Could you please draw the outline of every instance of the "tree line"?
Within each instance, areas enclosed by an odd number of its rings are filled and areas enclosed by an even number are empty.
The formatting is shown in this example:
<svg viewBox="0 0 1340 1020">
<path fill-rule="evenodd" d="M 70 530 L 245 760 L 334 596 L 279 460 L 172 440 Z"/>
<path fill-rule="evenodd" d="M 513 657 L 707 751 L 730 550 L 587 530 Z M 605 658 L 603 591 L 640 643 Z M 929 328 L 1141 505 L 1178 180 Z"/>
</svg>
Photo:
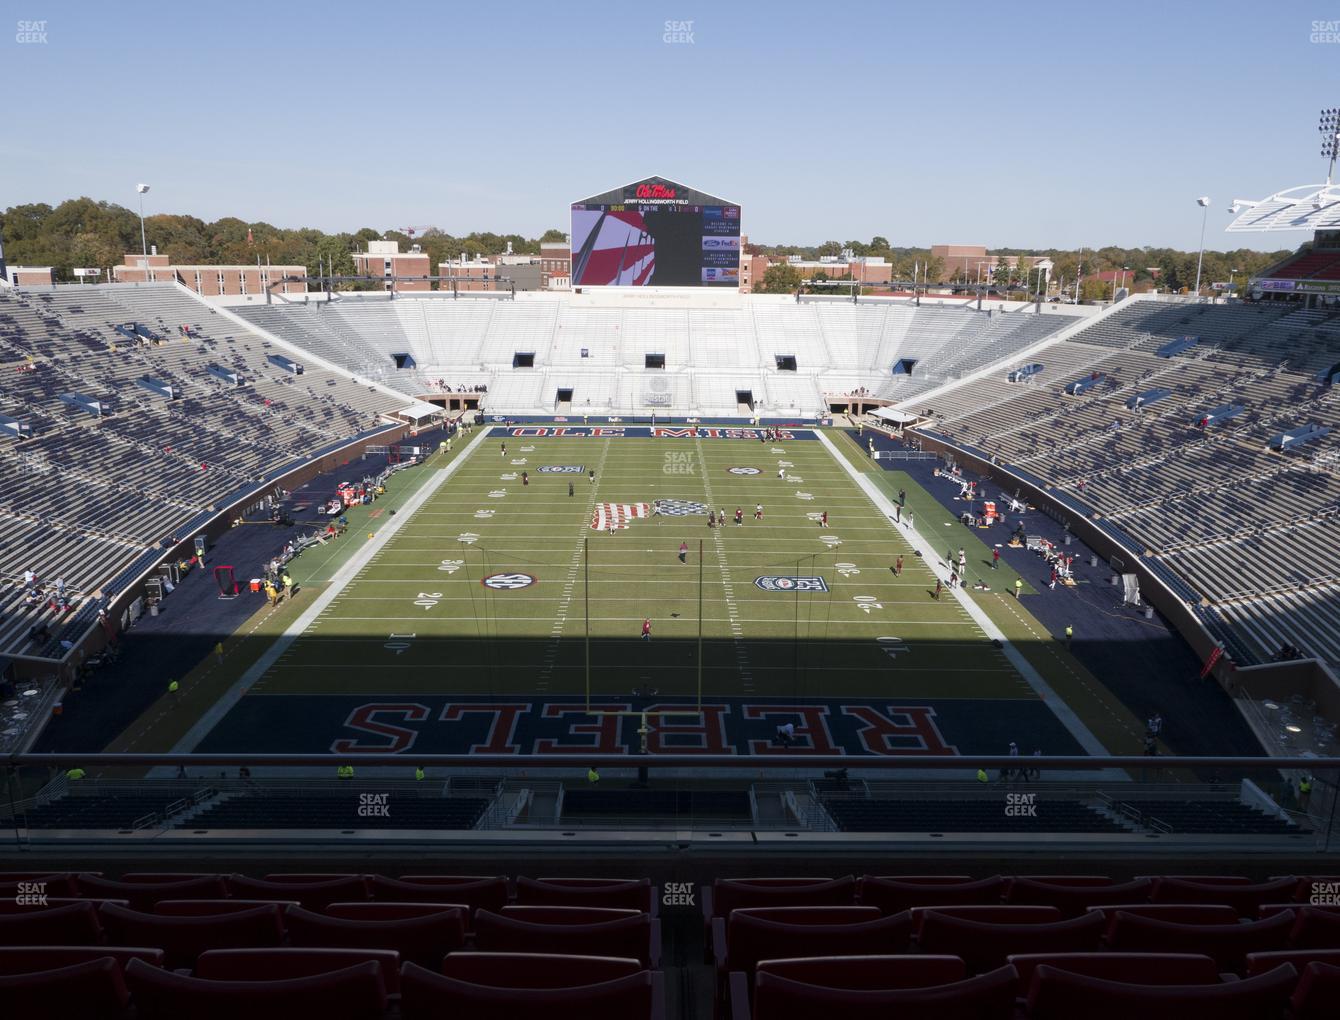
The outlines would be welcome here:
<svg viewBox="0 0 1340 1020">
<path fill-rule="evenodd" d="M 320 272 L 354 275 L 353 252 L 365 249 L 367 240 L 399 240 L 402 252 L 415 242 L 429 255 L 431 267 L 461 254 L 492 255 L 503 253 L 510 242 L 513 252 L 538 255 L 541 242 L 566 240 L 566 233 L 554 227 L 537 237 L 477 231 L 458 237 L 434 228 L 412 238 L 402 231 L 365 227 L 353 232 L 328 233 L 312 228 L 285 228 L 228 216 L 210 223 L 189 215 L 157 214 L 144 217 L 146 241 L 177 264 L 253 265 L 256 261 L 305 266 L 310 276 Z M 74 267 L 109 269 L 140 248 L 140 221 L 135 210 L 81 196 L 53 207 L 42 203 L 12 206 L 0 213 L 0 230 L 10 265 L 53 266 L 58 280 L 71 281 Z M 1153 285 L 1173 293 L 1195 286 L 1197 252 L 1169 248 L 1109 246 L 1085 250 L 990 248 L 988 254 L 1051 258 L 1053 286 L 1063 278 L 1070 293 L 1081 268 L 1086 278 L 1104 271 L 1129 269 L 1129 285 L 1138 290 Z M 747 254 L 798 255 L 808 261 L 850 249 L 856 256 L 881 256 L 891 263 L 893 280 L 929 279 L 932 283 L 949 283 L 945 266 L 925 248 L 895 246 L 878 234 L 869 241 L 829 241 L 813 246 L 747 244 Z M 1262 252 L 1239 248 L 1231 251 L 1205 251 L 1202 286 L 1233 279 L 1239 282 L 1286 256 L 1287 251 Z M 771 266 L 754 290 L 790 293 L 800 285 L 800 274 L 789 266 Z M 1001 266 L 992 282 L 998 286 L 1032 288 L 1025 271 Z M 1087 279 L 1080 296 L 1093 301 L 1110 295 L 1111 283 Z M 836 268 L 830 279 L 844 278 Z"/>
<path fill-rule="evenodd" d="M 419 244 L 433 265 L 464 253 L 490 255 L 504 253 L 510 241 L 514 252 L 539 255 L 541 241 L 565 241 L 566 233 L 552 228 L 537 238 L 478 231 L 459 237 L 434 229 L 412 238 L 400 231 L 365 227 L 353 232 L 328 233 L 312 228 L 285 228 L 228 217 L 210 223 L 189 215 L 155 214 L 144 217 L 145 243 L 180 265 L 253 265 L 257 262 L 304 266 L 313 277 L 322 268 L 337 275 L 354 275 L 353 252 L 365 250 L 367 240 L 397 240 L 405 252 L 411 244 Z M 11 265 L 52 266 L 59 281 L 72 281 L 74 267 L 107 269 L 123 262 L 124 255 L 141 251 L 139 213 L 112 203 L 77 197 L 54 207 L 43 203 L 12 206 L 0 213 L 0 234 L 4 239 L 6 261 Z"/>
</svg>

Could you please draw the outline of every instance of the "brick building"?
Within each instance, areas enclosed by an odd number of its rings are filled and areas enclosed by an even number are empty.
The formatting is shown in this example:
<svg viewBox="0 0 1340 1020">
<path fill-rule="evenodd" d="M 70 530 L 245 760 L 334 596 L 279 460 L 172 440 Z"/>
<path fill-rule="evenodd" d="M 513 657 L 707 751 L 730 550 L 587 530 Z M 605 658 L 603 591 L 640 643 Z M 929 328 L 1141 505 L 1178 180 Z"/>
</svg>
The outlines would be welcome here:
<svg viewBox="0 0 1340 1020">
<path fill-rule="evenodd" d="M 122 265 L 113 267 L 113 282 L 179 282 L 202 296 L 239 295 L 262 295 L 268 291 L 283 294 L 301 294 L 307 290 L 307 271 L 305 265 L 194 265 L 173 263 L 169 256 L 155 251 L 147 256 L 137 253 L 126 254 Z"/>
<path fill-rule="evenodd" d="M 383 278 L 385 290 L 392 290 L 394 276 L 394 290 L 409 292 L 431 290 L 430 271 L 430 257 L 416 245 L 412 245 L 409 252 L 400 253 L 398 241 L 369 241 L 366 252 L 352 254 L 356 275 Z"/>
</svg>

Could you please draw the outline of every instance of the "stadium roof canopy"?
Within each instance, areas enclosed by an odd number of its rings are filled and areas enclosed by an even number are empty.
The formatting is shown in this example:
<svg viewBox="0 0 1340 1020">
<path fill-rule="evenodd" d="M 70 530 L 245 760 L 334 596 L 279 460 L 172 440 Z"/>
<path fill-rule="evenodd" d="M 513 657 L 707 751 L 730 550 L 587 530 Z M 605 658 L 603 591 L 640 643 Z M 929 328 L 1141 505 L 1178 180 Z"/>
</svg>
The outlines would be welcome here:
<svg viewBox="0 0 1340 1020">
<path fill-rule="evenodd" d="M 1284 190 L 1258 201 L 1235 199 L 1229 212 L 1243 211 L 1225 228 L 1229 232 L 1295 231 L 1340 228 L 1340 187 L 1328 181 L 1322 184 L 1302 185 Z"/>
<path fill-rule="evenodd" d="M 737 203 L 690 188 L 682 184 L 660 176 L 653 176 L 600 194 L 574 201 L 573 205 L 599 206 L 629 203 L 648 204 L 666 203 L 695 206 L 735 206 Z"/>
</svg>

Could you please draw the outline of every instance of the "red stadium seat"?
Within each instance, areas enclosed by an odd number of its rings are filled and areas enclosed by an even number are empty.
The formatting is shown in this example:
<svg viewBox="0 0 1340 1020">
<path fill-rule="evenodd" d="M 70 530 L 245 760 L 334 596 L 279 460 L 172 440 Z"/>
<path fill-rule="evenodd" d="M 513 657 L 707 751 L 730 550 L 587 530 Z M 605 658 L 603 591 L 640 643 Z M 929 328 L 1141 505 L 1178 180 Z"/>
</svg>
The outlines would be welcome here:
<svg viewBox="0 0 1340 1020">
<path fill-rule="evenodd" d="M 376 902 L 357 901 L 346 903 L 332 903 L 320 912 L 326 916 L 359 920 L 392 921 L 436 915 L 448 910 L 459 910 L 468 917 L 469 909 L 467 905 L 430 902 Z"/>
<path fill-rule="evenodd" d="M 1182 879 L 1166 878 L 1157 880 L 1150 898 L 1153 903 L 1196 903 L 1225 904 L 1235 907 L 1240 917 L 1255 917 L 1259 905 L 1290 897 L 1296 887 L 1296 880 L 1290 877 L 1263 883 L 1244 885 L 1227 885 Z"/>
<path fill-rule="evenodd" d="M 755 977 L 761 973 L 822 987 L 854 990 L 918 988 L 947 984 L 963 980 L 966 975 L 962 960 L 952 956 L 905 955 L 862 955 L 858 956 L 830 956 L 764 960 L 755 967 Z M 733 1020 L 748 1020 L 753 1015 L 749 975 L 742 972 L 731 972 L 729 988 L 729 1017 Z"/>
<path fill-rule="evenodd" d="M 594 878 L 550 878 L 532 879 L 521 877 L 516 881 L 516 904 L 522 905 L 584 906 L 634 909 L 657 916 L 659 908 L 657 889 L 648 879 L 634 880 L 609 880 Z"/>
<path fill-rule="evenodd" d="M 1289 937 L 1289 947 L 1299 949 L 1323 949 L 1340 948 L 1340 913 L 1333 908 L 1302 906 L 1296 910 L 1296 921 Z"/>
<path fill-rule="evenodd" d="M 1013 968 L 1007 966 L 974 978 L 927 987 L 874 989 L 833 987 L 794 980 L 761 970 L 755 983 L 753 1015 L 756 1020 L 813 1020 L 817 1017 L 829 1016 L 846 1020 L 996 1020 L 1010 1017 L 1018 976 Z"/>
<path fill-rule="evenodd" d="M 195 916 L 174 916 L 150 914 L 111 904 L 104 904 L 99 911 L 99 918 L 112 945 L 149 946 L 165 950 L 165 966 L 172 968 L 190 968 L 200 954 L 209 949 L 228 948 L 274 947 L 282 944 L 283 932 L 279 909 L 271 904 L 234 914 Z"/>
<path fill-rule="evenodd" d="M 103 933 L 94 903 L 75 902 L 46 909 L 11 915 L 0 915 L 0 946 L 62 945 L 73 946 L 97 945 L 103 941 Z M 140 942 L 118 940 L 127 945 L 144 945 Z"/>
<path fill-rule="evenodd" d="M 440 1020 L 449 1016 L 472 1020 L 516 1020 L 527 1017 L 541 1017 L 545 1020 L 659 1020 L 661 999 L 658 976 L 646 970 L 596 984 L 550 988 L 500 987 L 466 981 L 434 973 L 424 968 L 407 963 L 402 968 L 401 1020 Z"/>
<path fill-rule="evenodd" d="M 488 911 L 479 911 L 475 918 L 475 936 L 478 949 L 497 952 L 570 953 L 579 955 L 635 957 L 646 967 L 655 968 L 660 966 L 660 922 L 644 914 L 634 914 L 613 920 L 583 924 L 545 924 L 526 921 Z"/>
<path fill-rule="evenodd" d="M 858 902 L 863 905 L 877 906 L 884 914 L 894 914 L 911 908 L 959 905 L 986 905 L 999 903 L 1006 880 L 1000 876 L 974 881 L 946 883 L 932 883 L 887 877 L 863 876 L 859 884 Z"/>
<path fill-rule="evenodd" d="M 649 916 L 643 910 L 602 907 L 524 905 L 510 905 L 497 912 L 502 915 L 520 920 L 543 924 L 586 924 L 617 920 L 628 917 Z"/>
<path fill-rule="evenodd" d="M 152 911 L 154 904 L 163 899 L 221 899 L 228 895 L 223 879 L 216 875 L 165 882 L 138 881 L 134 882 L 115 881 L 96 876 L 80 874 L 77 878 L 79 895 L 86 898 L 95 898 L 125 900 L 135 910 Z"/>
<path fill-rule="evenodd" d="M 1092 913 L 1078 918 L 1038 923 L 996 923 L 955 916 L 930 910 L 923 918 L 917 937 L 917 948 L 923 952 L 961 956 L 969 974 L 981 974 L 1002 966 L 1012 953 L 1075 952 L 1097 951 L 1105 923 L 1101 916 Z"/>
<path fill-rule="evenodd" d="M 1301 973 L 1310 962 L 1320 962 L 1340 966 L 1340 948 L 1334 949 L 1292 949 L 1251 953 L 1246 956 L 1246 976 L 1255 976 L 1268 971 L 1284 963 L 1292 964 Z"/>
<path fill-rule="evenodd" d="M 553 988 L 596 984 L 644 971 L 642 964 L 634 958 L 603 957 L 550 954 L 470 952 L 453 952 L 442 961 L 441 974 L 474 984 L 498 987 Z"/>
<path fill-rule="evenodd" d="M 917 907 L 910 910 L 915 932 L 919 933 L 926 914 L 933 911 L 946 916 L 999 924 L 1032 924 L 1047 923 L 1064 920 L 1062 913 L 1057 907 L 1036 905 L 977 905 L 970 904 L 939 907 Z"/>
<path fill-rule="evenodd" d="M 0 1015 L 21 1020 L 115 1020 L 125 1014 L 130 996 L 123 978 L 121 967 L 115 959 L 104 956 L 82 962 L 38 971 L 0 975 Z"/>
<path fill-rule="evenodd" d="M 381 969 L 381 979 L 386 994 L 399 994 L 399 972 L 401 963 L 398 953 L 392 950 L 357 948 L 286 948 L 265 949 L 223 949 L 206 951 L 197 959 L 193 974 L 202 979 L 234 981 L 242 980 L 257 981 L 284 980 L 331 972 L 369 961 L 378 963 Z"/>
<path fill-rule="evenodd" d="M 167 916 L 211 916 L 243 912 L 257 907 L 274 906 L 282 910 L 295 901 L 253 900 L 237 899 L 215 900 L 185 899 L 183 900 L 162 900 L 154 905 L 152 913 Z"/>
<path fill-rule="evenodd" d="M 1135 984 L 1155 985 L 1162 984 L 1215 984 L 1223 979 L 1218 967 L 1211 957 L 1199 954 L 1180 953 L 1054 952 L 1047 953 L 1011 954 L 1007 960 L 1019 972 L 1019 994 L 1025 995 L 1030 987 L 1033 970 L 1043 965 L 1078 974 Z"/>
<path fill-rule="evenodd" d="M 162 950 L 148 947 L 62 946 L 44 946 L 0 947 L 0 974 L 20 974 L 67 966 L 92 960 L 110 957 L 122 968 L 132 959 L 140 959 L 151 965 L 160 967 L 164 965 L 164 954 Z"/>
<path fill-rule="evenodd" d="M 0 915 L 13 914 L 29 914 L 35 912 L 48 911 L 58 907 L 84 903 L 92 905 L 95 909 L 105 903 L 115 903 L 128 906 L 128 901 L 119 899 L 107 899 L 76 897 L 47 897 L 43 902 L 34 904 L 26 902 L 20 902 L 16 899 L 10 900 L 0 900 Z"/>
<path fill-rule="evenodd" d="M 1282 949 L 1286 947 L 1296 917 L 1291 913 L 1284 913 L 1259 921 L 1239 923 L 1197 925 L 1180 923 L 1118 911 L 1112 919 L 1106 935 L 1108 948 L 1117 951 L 1151 951 L 1178 952 L 1190 949 L 1212 956 L 1221 969 L 1238 973 L 1245 970 L 1247 953 Z"/>
<path fill-rule="evenodd" d="M 1292 1020 L 1331 1020 L 1340 1015 L 1340 966 L 1315 961 L 1308 964 L 1303 971 L 1291 998 Z"/>
<path fill-rule="evenodd" d="M 331 876 L 323 877 L 309 876 L 295 880 L 254 879 L 239 875 L 233 875 L 228 878 L 228 886 L 233 897 L 267 900 L 289 900 L 298 902 L 310 910 L 319 910 L 334 902 L 345 902 L 369 899 L 367 884 L 362 876 Z"/>
<path fill-rule="evenodd" d="M 1340 876 L 1323 876 L 1311 875 L 1309 876 L 1299 876 L 1295 879 L 1296 884 L 1292 899 L 1298 903 L 1310 903 L 1320 893 L 1327 893 L 1334 895 L 1340 892 Z M 4 876 L 0 873 L 0 882 Z"/>
<path fill-rule="evenodd" d="M 1177 881 L 1187 881 L 1224 886 L 1244 886 L 1253 884 L 1252 880 L 1240 875 L 1166 875 L 1164 876 L 1137 876 L 1137 878 L 1148 877 L 1158 881 L 1172 880 Z"/>
<path fill-rule="evenodd" d="M 405 902 L 436 902 L 468 905 L 472 914 L 479 909 L 498 910 L 507 904 L 509 898 L 507 880 L 501 877 L 452 879 L 441 881 L 430 881 L 428 876 L 417 876 L 410 879 L 392 879 L 377 875 L 368 876 L 368 883 L 374 900 Z"/>
<path fill-rule="evenodd" d="M 290 907 L 285 911 L 284 918 L 291 946 L 325 948 L 371 948 L 390 949 L 399 952 L 401 959 L 436 967 L 445 954 L 465 946 L 466 911 L 460 908 L 448 908 L 424 916 L 386 920 L 354 919 L 328 916 L 297 907 Z"/>
<path fill-rule="evenodd" d="M 909 913 L 884 916 L 872 907 L 786 907 L 781 908 L 746 908 L 733 911 L 729 919 L 716 918 L 713 922 L 713 956 L 717 968 L 718 996 L 724 1003 L 730 973 L 742 973 L 750 983 L 759 961 L 813 956 L 818 948 L 827 956 L 883 956 L 905 952 L 913 929 Z"/>
<path fill-rule="evenodd" d="M 1023 880 L 1038 882 L 1053 886 L 1061 885 L 1068 886 L 1079 886 L 1089 888 L 1097 888 L 1117 884 L 1110 876 L 1092 875 L 1044 874 L 1012 877 L 1007 880 L 1009 884 Z"/>
<path fill-rule="evenodd" d="M 1154 918 L 1188 924 L 1232 924 L 1238 919 L 1236 909 L 1227 905 L 1203 904 L 1109 904 L 1092 907 L 1093 912 L 1100 913 L 1110 921 L 1119 911 L 1136 916 Z"/>
<path fill-rule="evenodd" d="M 224 878 L 217 873 L 155 872 L 133 872 L 122 874 L 120 881 L 128 883 L 142 883 L 159 884 L 209 878 Z"/>
<path fill-rule="evenodd" d="M 380 1020 L 387 1006 L 380 963 L 371 961 L 336 970 L 288 980 L 262 981 L 234 980 L 214 981 L 152 968 L 137 960 L 126 966 L 126 980 L 135 1001 L 137 1020 L 291 1020 L 295 1017 L 310 1016 L 326 1020 Z"/>
<path fill-rule="evenodd" d="M 1027 1002 L 1029 1020 L 1186 1020 L 1197 1015 L 1218 1020 L 1268 1020 L 1279 1017 L 1297 975 L 1293 967 L 1285 964 L 1263 975 L 1240 981 L 1192 985 L 1134 984 L 1092 977 L 1044 965 L 1035 968 Z"/>
<path fill-rule="evenodd" d="M 1056 906 L 1066 918 L 1080 916 L 1091 906 L 1138 903 L 1148 898 L 1154 884 L 1149 879 L 1141 879 L 1130 882 L 1091 886 L 1074 884 L 1045 882 L 1030 878 L 1016 878 L 1011 881 L 1004 898 L 1006 903 Z"/>
<path fill-rule="evenodd" d="M 13 900 L 20 892 L 20 885 L 27 887 L 35 883 L 42 883 L 44 887 L 43 891 L 48 898 L 61 897 L 72 897 L 77 895 L 77 888 L 74 875 L 69 873 L 48 873 L 40 871 L 26 872 L 16 871 L 14 872 L 0 872 L 0 899 Z"/>
<path fill-rule="evenodd" d="M 753 907 L 819 905 L 851 905 L 855 904 L 856 880 L 852 875 L 837 879 L 817 878 L 781 878 L 717 879 L 710 889 L 703 888 L 702 909 L 709 923 L 712 917 L 727 917 L 733 909 Z"/>
</svg>

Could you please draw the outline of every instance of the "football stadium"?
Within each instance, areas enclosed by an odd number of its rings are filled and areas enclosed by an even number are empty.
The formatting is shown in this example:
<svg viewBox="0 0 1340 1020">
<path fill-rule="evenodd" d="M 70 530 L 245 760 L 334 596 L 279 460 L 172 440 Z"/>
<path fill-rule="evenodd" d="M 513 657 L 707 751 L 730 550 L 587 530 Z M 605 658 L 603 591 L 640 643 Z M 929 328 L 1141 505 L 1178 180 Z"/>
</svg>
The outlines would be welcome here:
<svg viewBox="0 0 1340 1020">
<path fill-rule="evenodd" d="M 72 169 L 124 201 L 46 203 L 40 175 L 15 173 L 0 227 L 0 838 L 0 1012 L 22 1020 L 320 1017 L 336 1020 L 546 1017 L 755 1020 L 819 1015 L 991 1020 L 1202 1016 L 1300 1020 L 1340 1015 L 1340 306 L 1340 109 L 1320 109 L 1322 183 L 1288 187 L 1317 164 L 1268 152 L 1261 172 L 1219 167 L 1236 196 L 1179 200 L 1184 250 L 1136 248 L 761 243 L 807 230 L 761 178 L 694 153 L 635 145 L 642 172 L 626 184 L 594 157 L 531 189 L 553 228 L 540 239 L 420 226 L 338 233 L 149 211 L 162 185 L 124 186 L 148 162 Z M 684 48 L 754 37 L 728 21 L 657 21 L 647 73 L 690 87 Z M 424 194 L 443 223 L 522 214 L 481 167 L 464 167 L 466 202 Z M 40 77 L 77 60 L 67 21 L 20 21 L 15 43 Z M 1304 114 L 1278 114 L 1308 144 L 1319 81 L 1298 73 Z M 797 161 L 793 181 L 816 208 L 846 200 Z M 312 197 L 269 184 L 225 201 L 296 203 L 295 223 Z M 317 189 L 325 223 L 344 223 L 338 179 Z M 1029 208 L 1022 221 L 1070 237 L 1050 213 Z M 954 209 L 933 203 L 916 214 L 956 224 Z M 493 27 L 461 25 L 489 53 Z M 1185 187 L 1171 167 L 1150 194 Z"/>
</svg>

